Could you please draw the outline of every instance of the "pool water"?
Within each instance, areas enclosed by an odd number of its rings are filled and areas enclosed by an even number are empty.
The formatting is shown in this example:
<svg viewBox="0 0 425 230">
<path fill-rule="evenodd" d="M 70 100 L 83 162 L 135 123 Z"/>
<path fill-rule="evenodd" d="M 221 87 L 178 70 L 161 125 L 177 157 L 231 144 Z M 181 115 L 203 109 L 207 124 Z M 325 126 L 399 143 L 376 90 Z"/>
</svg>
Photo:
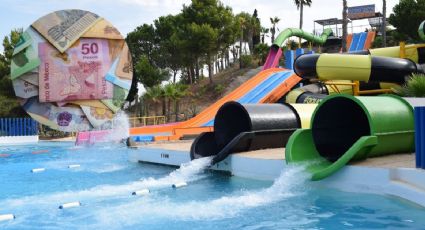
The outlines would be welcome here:
<svg viewBox="0 0 425 230">
<path fill-rule="evenodd" d="M 13 220 L 0 222 L 0 229 L 243 229 L 425 229 L 425 208 L 413 204 L 394 197 L 366 194 L 350 193 L 329 189 L 313 187 L 307 180 L 301 168 L 286 168 L 275 182 L 244 179 L 204 170 L 209 159 L 203 159 L 184 165 L 179 169 L 163 166 L 129 162 L 129 154 L 132 150 L 120 144 L 100 144 L 96 146 L 84 148 L 75 148 L 72 143 L 41 142 L 35 145 L 15 146 L 0 146 L 0 214 L 13 213 L 17 218 Z M 78 201 L 82 204 L 79 208 L 59 209 L 60 204 Z M 142 196 L 132 196 L 131 192 L 145 188 L 151 189 L 150 195 Z M 188 186 L 173 190 L 170 184 L 186 181 Z M 32 168 L 45 168 L 44 172 L 30 173 Z M 80 164 L 78 168 L 67 168 L 72 164 Z"/>
</svg>

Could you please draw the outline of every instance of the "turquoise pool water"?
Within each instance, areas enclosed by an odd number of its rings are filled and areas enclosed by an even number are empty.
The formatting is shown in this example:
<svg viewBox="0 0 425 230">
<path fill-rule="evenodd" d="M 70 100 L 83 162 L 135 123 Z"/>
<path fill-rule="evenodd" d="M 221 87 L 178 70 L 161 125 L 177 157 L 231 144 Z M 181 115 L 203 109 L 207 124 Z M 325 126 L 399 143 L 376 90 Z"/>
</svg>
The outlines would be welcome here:
<svg viewBox="0 0 425 230">
<path fill-rule="evenodd" d="M 392 197 L 342 192 L 337 190 L 312 188 L 306 180 L 300 168 L 287 168 L 275 182 L 258 181 L 239 178 L 202 170 L 207 160 L 203 160 L 183 166 L 180 170 L 170 167 L 128 162 L 128 155 L 131 150 L 122 145 L 112 145 L 104 144 L 88 148 L 75 148 L 72 143 L 58 143 L 42 142 L 36 145 L 14 146 L 0 146 L 0 214 L 11 213 L 17 215 L 15 220 L 0 222 L 0 229 L 425 229 L 425 209 L 408 202 Z M 62 203 L 80 201 L 82 206 L 63 210 L 58 208 Z M 146 196 L 132 196 L 131 192 L 148 187 L 152 192 Z M 178 189 L 172 189 L 170 184 L 187 180 L 188 186 Z M 44 172 L 34 173 L 29 172 L 34 168 L 45 168 Z M 67 168 L 72 164 L 80 164 L 79 168 Z"/>
</svg>

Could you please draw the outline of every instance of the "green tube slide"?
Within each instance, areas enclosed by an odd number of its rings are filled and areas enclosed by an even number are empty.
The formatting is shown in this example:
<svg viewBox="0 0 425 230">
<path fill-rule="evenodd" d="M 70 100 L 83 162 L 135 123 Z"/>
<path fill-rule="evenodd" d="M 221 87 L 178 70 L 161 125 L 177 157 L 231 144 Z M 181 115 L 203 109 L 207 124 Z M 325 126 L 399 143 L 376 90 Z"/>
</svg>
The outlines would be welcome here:
<svg viewBox="0 0 425 230">
<path fill-rule="evenodd" d="M 397 153 L 408 153 L 414 151 L 414 118 L 412 106 L 400 97 L 392 95 L 368 97 L 355 97 L 348 95 L 333 95 L 324 99 L 318 106 L 313 115 L 310 129 L 300 129 L 293 133 L 289 139 L 286 147 L 285 154 L 287 163 L 305 163 L 307 171 L 312 175 L 311 180 L 321 180 L 333 174 L 353 160 L 361 160 L 371 157 Z"/>
<path fill-rule="evenodd" d="M 285 42 L 289 37 L 294 36 L 302 38 L 308 41 L 316 43 L 321 45 L 325 43 L 328 37 L 329 36 L 333 33 L 332 29 L 328 28 L 324 30 L 321 36 L 317 36 L 297 28 L 287 28 L 279 34 L 273 43 L 273 46 L 283 47 Z"/>
<path fill-rule="evenodd" d="M 421 39 L 425 41 L 425 21 L 423 21 L 420 25 L 418 29 L 418 33 L 420 38 Z"/>
</svg>

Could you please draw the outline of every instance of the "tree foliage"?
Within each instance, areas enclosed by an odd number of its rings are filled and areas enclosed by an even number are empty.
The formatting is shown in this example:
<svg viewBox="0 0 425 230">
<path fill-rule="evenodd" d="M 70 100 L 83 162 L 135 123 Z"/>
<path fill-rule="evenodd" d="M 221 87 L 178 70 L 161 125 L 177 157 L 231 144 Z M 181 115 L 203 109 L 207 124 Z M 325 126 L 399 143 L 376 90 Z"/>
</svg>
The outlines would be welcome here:
<svg viewBox="0 0 425 230">
<path fill-rule="evenodd" d="M 23 31 L 22 29 L 13 29 L 9 35 L 4 37 L 3 42 L 3 47 L 4 51 L 3 54 L 0 54 L 0 117 L 8 117 L 25 116 L 26 114 L 21 107 L 18 101 L 15 96 L 12 84 L 12 82 L 9 77 L 10 73 L 10 66 L 14 48 L 19 40 L 19 38 Z"/>
<path fill-rule="evenodd" d="M 190 4 L 184 5 L 180 13 L 173 15 L 162 16 L 155 20 L 152 25 L 147 24 L 143 24 L 128 34 L 126 39 L 133 56 L 133 61 L 136 63 L 135 72 L 137 79 L 143 84 L 148 87 L 160 81 L 152 79 L 163 75 L 152 74 L 154 69 L 166 70 L 172 73 L 173 78 L 173 83 L 176 83 L 176 75 L 181 72 L 181 82 L 195 83 L 201 78 L 200 73 L 205 64 L 208 68 L 208 76 L 212 84 L 214 72 L 223 69 L 225 65 L 229 65 L 229 51 L 234 49 L 234 44 L 239 40 L 248 42 L 251 52 L 254 47 L 254 39 L 258 43 L 260 39 L 261 26 L 257 16 L 258 12 L 255 10 L 252 16 L 247 13 L 243 13 L 236 16 L 233 14 L 232 9 L 218 0 L 192 0 Z M 246 22 L 242 27 L 239 19 L 243 17 Z M 141 67 L 150 71 L 147 75 L 143 73 Z M 163 73 L 164 71 L 157 71 L 157 73 Z M 140 61 L 143 57 L 144 61 Z M 148 60 L 149 64 L 145 61 Z"/>
<path fill-rule="evenodd" d="M 294 0 L 294 2 L 299 10 L 300 10 L 300 19 L 299 28 L 302 29 L 303 23 L 303 8 L 304 6 L 308 6 L 310 7 L 312 3 L 312 1 L 310 0 Z"/>
<path fill-rule="evenodd" d="M 166 70 L 158 68 L 151 64 L 148 57 L 144 55 L 143 54 L 137 63 L 136 62 L 135 69 L 135 76 L 139 82 L 143 83 L 145 87 L 152 87 L 156 85 L 161 84 L 162 81 L 167 81 L 169 78 L 169 72 Z"/>
<path fill-rule="evenodd" d="M 21 35 L 23 31 L 20 27 L 20 29 L 16 29 L 12 30 L 9 36 L 5 36 L 2 43 L 3 47 L 3 54 L 0 54 L 0 78 L 2 78 L 6 76 L 9 76 L 10 71 L 10 67 L 13 51 L 16 44 L 19 40 L 20 35 Z"/>
<path fill-rule="evenodd" d="M 270 28 L 271 36 L 271 41 L 273 44 L 275 37 L 275 35 L 277 31 L 275 30 L 277 30 L 276 26 L 280 20 L 280 18 L 276 17 L 272 18 L 270 18 L 270 23 L 271 21 L 272 27 Z"/>
<path fill-rule="evenodd" d="M 418 28 L 420 24 L 425 18 L 425 0 L 401 0 L 398 4 L 394 6 L 393 11 L 389 18 L 389 23 L 394 26 L 399 34 L 404 35 L 399 39 L 410 41 L 419 41 Z"/>
</svg>

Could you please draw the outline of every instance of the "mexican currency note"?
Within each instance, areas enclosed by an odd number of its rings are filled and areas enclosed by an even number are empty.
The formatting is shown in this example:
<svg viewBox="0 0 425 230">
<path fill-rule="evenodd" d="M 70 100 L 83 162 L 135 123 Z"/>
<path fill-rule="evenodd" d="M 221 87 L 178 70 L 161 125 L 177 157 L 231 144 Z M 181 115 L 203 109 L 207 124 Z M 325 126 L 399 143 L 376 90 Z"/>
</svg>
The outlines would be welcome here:
<svg viewBox="0 0 425 230">
<path fill-rule="evenodd" d="M 17 97 L 26 98 L 28 98 L 33 97 L 38 95 L 38 88 L 37 86 L 30 83 L 21 79 L 22 78 L 17 78 L 19 79 L 14 79 L 12 82 L 15 93 Z"/>
<path fill-rule="evenodd" d="M 28 112 L 35 114 L 36 114 L 47 119 L 49 118 L 50 111 L 52 106 L 50 103 L 39 103 L 37 97 L 32 97 L 25 100 L 23 100 L 21 104 L 25 111 Z"/>
<path fill-rule="evenodd" d="M 94 128 L 98 128 L 102 126 L 104 123 L 112 120 L 114 115 L 112 111 L 108 109 L 99 108 L 86 106 L 81 106 L 81 108 L 84 113 L 91 124 Z"/>
<path fill-rule="evenodd" d="M 39 68 L 36 68 L 32 70 L 31 71 L 26 73 L 18 78 L 29 83 L 33 85 L 39 86 L 39 81 L 38 74 L 39 76 L 38 69 Z"/>
<path fill-rule="evenodd" d="M 124 43 L 125 45 L 125 40 L 108 40 L 109 47 L 109 51 L 110 59 L 113 60 L 114 60 L 120 56 L 123 49 Z"/>
<path fill-rule="evenodd" d="M 87 31 L 101 19 L 99 16 L 90 12 L 81 10 L 77 10 L 63 10 L 54 12 L 47 15 L 38 20 L 31 25 L 45 38 L 57 49 L 62 53 L 64 52 Z"/>
<path fill-rule="evenodd" d="M 54 121 L 54 123 L 58 125 L 58 130 L 68 132 L 81 131 L 85 131 L 93 129 L 87 118 L 81 109 L 77 107 L 60 107 L 52 106 L 49 115 L 49 120 Z"/>
<path fill-rule="evenodd" d="M 40 103 L 37 97 L 32 97 L 22 102 L 24 110 L 28 113 L 35 119 L 43 124 L 45 124 L 52 128 L 62 131 L 69 132 L 90 130 L 92 127 L 83 112 L 79 107 L 57 107 L 50 103 Z"/>
<path fill-rule="evenodd" d="M 108 107 L 99 100 L 74 100 L 76 101 L 71 101 L 66 104 L 70 104 L 82 106 L 86 106 L 98 108 L 109 109 Z"/>
<path fill-rule="evenodd" d="M 109 57 L 108 42 L 103 39 L 81 39 L 64 53 L 60 53 L 48 43 L 39 43 L 39 53 L 41 60 L 41 64 L 39 70 L 39 98 L 40 102 L 63 102 L 77 100 L 81 100 L 112 99 L 113 95 L 113 88 L 112 84 L 106 81 L 104 77 L 111 65 Z"/>
<path fill-rule="evenodd" d="M 127 97 L 128 93 L 128 90 L 125 89 L 117 86 L 114 86 L 113 95 L 113 99 L 106 100 L 102 100 L 100 101 L 104 104 L 115 113 L 118 112 L 125 101 Z"/>
<path fill-rule="evenodd" d="M 83 34 L 80 36 L 83 38 L 96 38 L 115 39 L 120 39 L 120 40 L 124 39 L 118 30 L 110 23 L 106 20 L 102 18 L 94 25 Z"/>
<path fill-rule="evenodd" d="M 15 55 L 20 52 L 24 49 L 31 45 L 33 41 L 28 31 L 24 31 L 26 32 L 23 32 L 19 39 L 19 41 L 17 42 L 13 51 L 13 55 Z"/>
<path fill-rule="evenodd" d="M 118 77 L 130 80 L 132 80 L 133 74 L 133 70 L 131 54 L 127 45 L 128 44 L 124 44 L 119 60 L 117 68 L 115 73 Z"/>
<path fill-rule="evenodd" d="M 26 76 L 29 71 L 33 72 L 38 70 L 37 68 L 40 63 L 38 56 L 38 44 L 41 42 L 45 42 L 45 39 L 41 37 L 41 35 L 32 28 L 30 26 L 22 35 L 18 43 L 15 47 L 12 60 L 11 75 L 11 79 L 15 79 L 18 77 L 24 77 L 28 78 L 30 77 L 34 77 L 34 75 L 30 74 Z M 35 85 L 35 83 L 30 80 L 28 82 Z M 34 80 L 38 80 L 38 76 Z"/>
<path fill-rule="evenodd" d="M 116 76 L 115 74 L 118 64 L 119 60 L 117 58 L 113 63 L 111 68 L 110 69 L 106 74 L 105 79 L 113 84 L 118 86 L 127 90 L 130 90 L 131 85 L 132 81 L 127 79 L 122 79 Z"/>
<path fill-rule="evenodd" d="M 20 52 L 16 54 L 12 57 L 11 66 L 11 80 L 15 79 L 19 77 L 23 74 L 28 72 L 36 68 L 40 65 L 40 60 L 38 57 L 36 52 L 32 46 L 28 46 Z"/>
</svg>

